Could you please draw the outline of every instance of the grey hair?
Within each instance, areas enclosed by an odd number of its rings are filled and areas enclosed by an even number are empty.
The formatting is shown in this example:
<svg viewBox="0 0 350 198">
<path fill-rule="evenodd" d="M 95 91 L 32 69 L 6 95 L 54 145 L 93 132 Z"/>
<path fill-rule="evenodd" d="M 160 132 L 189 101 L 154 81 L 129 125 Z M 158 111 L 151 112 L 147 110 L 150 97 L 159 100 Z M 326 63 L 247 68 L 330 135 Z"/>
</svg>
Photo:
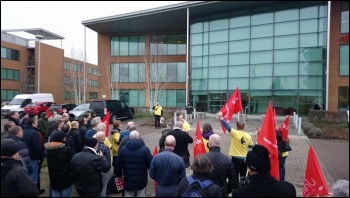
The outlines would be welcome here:
<svg viewBox="0 0 350 198">
<path fill-rule="evenodd" d="M 181 121 L 177 121 L 175 125 L 177 127 L 181 129 L 183 128 L 183 122 Z"/>
<path fill-rule="evenodd" d="M 138 131 L 134 130 L 130 132 L 129 137 L 130 141 L 132 139 L 140 139 L 140 133 Z"/>
<path fill-rule="evenodd" d="M 62 116 L 60 115 L 55 115 L 54 118 L 55 121 L 63 119 L 62 118 Z"/>
<path fill-rule="evenodd" d="M 217 134 L 212 134 L 209 138 L 209 144 L 212 146 L 220 146 L 220 143 L 221 139 L 219 135 Z"/>
<path fill-rule="evenodd" d="M 79 122 L 78 124 L 78 121 L 72 121 L 71 123 L 71 127 L 75 127 L 78 126 Z"/>
<path fill-rule="evenodd" d="M 101 122 L 101 118 L 99 117 L 94 117 L 91 121 L 91 126 L 96 127 L 94 126 L 98 126 L 96 125 Z"/>
<path fill-rule="evenodd" d="M 100 131 L 96 133 L 96 138 L 100 143 L 102 141 L 103 143 L 103 138 L 105 138 L 105 133 L 102 131 Z"/>
<path fill-rule="evenodd" d="M 338 180 L 332 187 L 331 192 L 332 190 L 333 197 L 349 197 L 349 181 L 345 180 Z"/>
<path fill-rule="evenodd" d="M 100 123 L 97 124 L 96 130 L 99 131 L 106 131 L 106 127 L 105 123 L 100 122 Z"/>
</svg>

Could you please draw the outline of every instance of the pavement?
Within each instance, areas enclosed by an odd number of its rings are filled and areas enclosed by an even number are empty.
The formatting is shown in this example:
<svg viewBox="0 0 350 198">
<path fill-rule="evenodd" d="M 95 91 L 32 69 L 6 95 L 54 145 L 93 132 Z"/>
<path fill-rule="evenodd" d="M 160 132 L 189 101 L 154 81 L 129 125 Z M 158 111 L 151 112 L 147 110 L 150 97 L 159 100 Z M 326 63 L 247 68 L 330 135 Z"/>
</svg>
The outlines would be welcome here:
<svg viewBox="0 0 350 198">
<path fill-rule="evenodd" d="M 292 183 L 296 188 L 298 197 L 302 197 L 302 190 L 304 181 L 306 166 L 308 151 L 311 145 L 314 149 L 323 173 L 329 188 L 329 190 L 334 182 L 340 179 L 349 180 L 349 142 L 325 140 L 310 139 L 301 132 L 299 136 L 297 131 L 291 123 L 290 125 L 289 132 L 290 144 L 293 150 L 289 152 L 286 162 L 286 181 Z M 152 153 L 156 146 L 159 147 L 159 138 L 161 137 L 161 133 L 164 129 L 157 129 L 144 125 L 151 120 L 150 119 L 140 118 L 135 118 L 132 120 L 122 120 L 122 129 L 125 129 L 127 122 L 132 121 L 136 124 L 137 128 L 149 149 Z M 228 154 L 230 143 L 230 137 L 228 133 L 224 134 L 221 129 L 220 123 L 215 114 L 206 114 L 206 117 L 199 119 L 201 127 L 205 123 L 210 123 L 214 131 L 214 132 L 220 135 L 222 141 L 221 146 L 221 151 L 226 154 Z M 253 115 L 248 115 L 246 122 L 246 131 L 254 137 L 254 132 L 262 125 L 261 116 Z M 150 177 L 146 193 L 146 197 L 154 196 L 153 187 L 153 181 Z M 48 187 L 48 183 L 43 183 L 47 176 L 47 168 L 43 168 L 41 176 L 42 180 L 42 189 Z M 196 124 L 197 120 L 195 120 L 191 125 L 190 136 L 195 137 Z M 277 116 L 278 126 L 282 123 L 285 117 L 281 116 Z M 193 144 L 189 146 L 191 156 L 190 162 L 193 162 Z M 230 125 L 234 126 L 238 118 L 234 117 Z M 186 168 L 187 176 L 192 173 L 190 168 Z M 121 194 L 111 194 L 110 197 L 121 197 Z M 1 118 L 2 126 L 5 120 Z M 48 196 L 47 192 L 41 196 Z"/>
</svg>

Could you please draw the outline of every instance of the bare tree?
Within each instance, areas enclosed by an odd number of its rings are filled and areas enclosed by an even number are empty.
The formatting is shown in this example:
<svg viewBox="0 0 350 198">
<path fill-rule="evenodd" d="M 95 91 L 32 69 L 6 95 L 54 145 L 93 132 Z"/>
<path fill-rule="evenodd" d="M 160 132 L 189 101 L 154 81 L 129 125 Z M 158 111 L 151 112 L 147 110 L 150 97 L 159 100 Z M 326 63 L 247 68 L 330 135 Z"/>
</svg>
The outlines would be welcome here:
<svg viewBox="0 0 350 198">
<path fill-rule="evenodd" d="M 111 63 L 109 59 L 104 60 L 102 64 L 99 68 L 99 73 L 98 75 L 102 74 L 107 78 L 102 81 L 101 87 L 102 87 L 101 91 L 103 95 L 106 95 L 106 99 L 119 99 L 118 97 L 120 93 L 121 81 L 122 77 L 120 76 L 120 72 L 119 68 L 114 65 L 113 64 L 118 63 L 119 63 L 119 59 L 117 56 L 117 60 L 112 63 Z M 116 91 L 118 91 L 119 92 L 118 96 L 115 95 Z"/>
</svg>

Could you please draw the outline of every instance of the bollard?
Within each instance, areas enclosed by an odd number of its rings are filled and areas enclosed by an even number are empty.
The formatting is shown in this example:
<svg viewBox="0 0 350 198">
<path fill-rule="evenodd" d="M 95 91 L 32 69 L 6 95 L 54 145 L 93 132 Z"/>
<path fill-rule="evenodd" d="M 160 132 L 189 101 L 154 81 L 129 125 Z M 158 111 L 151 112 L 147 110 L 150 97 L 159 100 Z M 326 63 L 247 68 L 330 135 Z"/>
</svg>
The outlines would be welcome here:
<svg viewBox="0 0 350 198">
<path fill-rule="evenodd" d="M 178 113 L 174 112 L 174 126 L 177 120 L 177 114 Z"/>
<path fill-rule="evenodd" d="M 296 120 L 295 125 L 295 129 L 297 129 L 298 125 L 298 114 L 296 114 Z"/>
<path fill-rule="evenodd" d="M 240 121 L 240 112 L 238 112 L 237 117 L 237 121 Z"/>
<path fill-rule="evenodd" d="M 193 114 L 193 119 L 196 119 L 197 115 L 196 117 L 196 109 L 194 109 Z"/>
<path fill-rule="evenodd" d="M 296 120 L 296 118 L 295 120 L 296 116 L 296 112 L 293 112 L 293 123 L 295 126 Z"/>
<path fill-rule="evenodd" d="M 185 112 L 185 117 L 184 117 L 187 122 L 188 120 L 188 115 L 186 111 Z"/>
<path fill-rule="evenodd" d="M 300 137 L 301 133 L 301 118 L 299 118 L 298 123 L 298 134 Z"/>
</svg>

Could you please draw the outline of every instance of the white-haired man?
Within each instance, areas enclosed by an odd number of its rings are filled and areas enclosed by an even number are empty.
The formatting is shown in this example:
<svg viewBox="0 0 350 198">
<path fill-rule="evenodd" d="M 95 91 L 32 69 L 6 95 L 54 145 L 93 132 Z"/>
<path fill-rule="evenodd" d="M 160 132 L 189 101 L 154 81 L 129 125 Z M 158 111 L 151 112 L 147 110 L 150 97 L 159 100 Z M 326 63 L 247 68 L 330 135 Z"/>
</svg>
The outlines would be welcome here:
<svg viewBox="0 0 350 198">
<path fill-rule="evenodd" d="M 92 119 L 91 122 L 92 128 L 88 130 L 85 134 L 85 138 L 92 138 L 97 132 L 97 125 L 101 122 L 101 118 L 100 117 L 96 117 Z"/>
<path fill-rule="evenodd" d="M 107 161 L 111 163 L 111 157 L 110 150 L 104 143 L 105 139 L 107 139 L 104 131 L 100 131 L 96 133 L 96 139 L 98 140 L 98 144 L 97 153 L 102 152 L 103 154 L 107 159 Z M 101 197 L 106 197 L 107 186 L 109 174 L 109 172 L 105 173 L 102 172 L 101 174 L 102 178 L 102 182 L 103 188 L 102 187 Z"/>
</svg>

